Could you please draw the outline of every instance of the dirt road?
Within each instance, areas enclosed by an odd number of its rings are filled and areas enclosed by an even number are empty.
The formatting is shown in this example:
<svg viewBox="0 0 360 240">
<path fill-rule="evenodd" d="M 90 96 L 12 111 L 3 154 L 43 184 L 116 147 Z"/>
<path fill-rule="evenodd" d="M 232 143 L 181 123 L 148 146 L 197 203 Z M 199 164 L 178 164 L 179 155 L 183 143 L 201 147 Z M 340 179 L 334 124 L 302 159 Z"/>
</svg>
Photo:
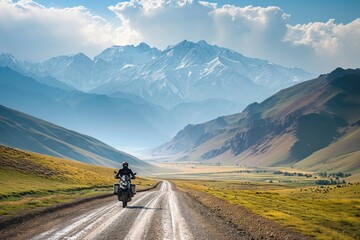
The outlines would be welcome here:
<svg viewBox="0 0 360 240">
<path fill-rule="evenodd" d="M 137 193 L 127 208 L 122 208 L 122 204 L 116 200 L 115 196 L 108 201 L 101 202 L 95 206 L 89 206 L 85 209 L 74 209 L 55 216 L 42 216 L 42 219 L 35 219 L 28 223 L 24 223 L 7 236 L 8 238 L 25 239 L 185 239 L 247 239 L 250 237 L 246 233 L 229 225 L 222 219 L 213 214 L 208 213 L 206 208 L 190 198 L 183 193 L 175 190 L 173 185 L 166 181 L 164 181 L 157 190 Z"/>
</svg>

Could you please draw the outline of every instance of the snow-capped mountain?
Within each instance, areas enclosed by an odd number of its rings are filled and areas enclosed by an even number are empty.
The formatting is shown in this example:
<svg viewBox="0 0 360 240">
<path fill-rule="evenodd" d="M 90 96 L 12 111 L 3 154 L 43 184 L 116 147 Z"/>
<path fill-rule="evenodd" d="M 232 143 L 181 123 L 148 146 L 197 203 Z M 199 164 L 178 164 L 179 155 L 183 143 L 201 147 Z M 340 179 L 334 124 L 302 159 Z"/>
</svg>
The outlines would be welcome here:
<svg viewBox="0 0 360 240">
<path fill-rule="evenodd" d="M 232 114 L 239 112 L 251 102 L 263 100 L 281 89 L 314 77 L 314 75 L 298 68 L 287 68 L 264 60 L 246 57 L 237 52 L 201 41 L 196 43 L 185 40 L 162 51 L 143 43 L 136 46 L 114 46 L 105 50 L 92 59 L 82 53 L 54 57 L 40 63 L 20 61 L 10 54 L 0 54 L 0 66 L 7 66 L 23 75 L 31 77 L 46 85 L 67 90 L 77 89 L 87 92 L 112 96 L 118 96 L 140 104 L 144 101 L 154 105 L 161 105 L 152 109 L 161 109 L 161 117 L 152 117 L 160 114 L 149 112 L 150 122 L 167 122 L 168 126 L 161 125 L 159 131 L 167 137 L 171 137 L 178 131 L 188 124 L 198 124 L 220 116 Z M 108 114 L 124 116 L 116 110 L 102 102 L 102 106 Z M 91 108 L 97 104 L 101 99 L 97 99 L 94 103 L 89 105 L 88 112 L 92 113 Z M 131 110 L 131 105 L 122 106 Z M 159 139 L 164 137 L 159 133 Z M 134 129 L 141 129 L 134 125 Z"/>
<path fill-rule="evenodd" d="M 8 53 L 0 53 L 0 67 L 7 67 L 11 68 L 15 70 L 21 70 L 23 63 L 17 60 L 12 54 Z"/>
<path fill-rule="evenodd" d="M 197 101 L 203 101 L 212 98 L 216 98 L 245 104 L 253 101 L 262 99 L 283 88 L 314 77 L 314 75 L 298 68 L 288 68 L 273 64 L 265 60 L 249 58 L 229 49 L 219 47 L 215 45 L 210 45 L 204 41 L 200 41 L 196 43 L 185 40 L 176 45 L 170 46 L 149 61 L 139 65 L 123 65 L 115 77 L 102 85 L 92 90 L 94 92 L 107 94 L 118 91 L 126 92 L 139 95 L 149 101 L 169 108 L 173 107 L 182 102 Z"/>
<path fill-rule="evenodd" d="M 160 50 L 156 49 L 157 48 L 152 48 L 148 45 L 144 43 L 141 43 L 137 46 L 130 45 L 124 46 L 113 46 L 105 50 L 98 55 L 93 59 L 98 60 L 103 60 L 108 63 L 115 66 L 123 66 L 127 64 L 138 65 L 143 64 L 150 61 L 155 58 L 160 54 Z"/>
<path fill-rule="evenodd" d="M 11 67 L 8 65 L 13 65 L 13 66 L 17 65 L 17 61 L 15 57 L 11 54 L 7 53 L 1 53 L 0 56 L 0 63 L 2 66 L 6 66 L 4 65 Z"/>
<path fill-rule="evenodd" d="M 181 103 L 219 99 L 244 104 L 264 99 L 279 90 L 305 80 L 312 79 L 315 75 L 298 68 L 287 68 L 264 60 L 246 57 L 239 53 L 232 50 L 214 45 L 210 45 L 203 40 L 196 43 L 185 40 L 162 51 L 143 43 L 136 46 L 114 46 L 105 50 L 93 59 L 91 59 L 82 53 L 55 57 L 41 63 L 33 64 L 25 62 L 18 62 L 13 58 L 0 55 L 0 65 L 5 66 L 22 68 L 23 72 L 38 77 L 50 76 L 80 90 L 108 94 L 120 92 L 135 94 L 151 102 L 168 108 L 172 108 Z"/>
<path fill-rule="evenodd" d="M 93 60 L 89 58 L 89 57 L 82 53 L 79 53 L 74 55 L 54 57 L 38 65 L 38 69 L 42 74 L 51 76 L 62 81 L 66 84 L 75 87 L 75 88 L 84 90 L 88 88 L 92 83 L 92 69 L 94 64 Z"/>
<path fill-rule="evenodd" d="M 151 47 L 144 43 L 142 43 L 137 46 L 130 45 L 128 46 L 113 46 L 105 50 L 93 59 L 91 59 L 83 53 L 53 57 L 41 63 L 35 63 L 17 60 L 13 55 L 6 53 L 0 53 L 0 67 L 8 67 L 37 79 L 47 77 L 51 77 L 59 80 L 71 87 L 84 91 L 88 91 L 103 84 L 119 75 L 119 71 L 123 70 L 130 66 L 138 66 L 155 58 L 160 54 L 160 50 Z"/>
</svg>

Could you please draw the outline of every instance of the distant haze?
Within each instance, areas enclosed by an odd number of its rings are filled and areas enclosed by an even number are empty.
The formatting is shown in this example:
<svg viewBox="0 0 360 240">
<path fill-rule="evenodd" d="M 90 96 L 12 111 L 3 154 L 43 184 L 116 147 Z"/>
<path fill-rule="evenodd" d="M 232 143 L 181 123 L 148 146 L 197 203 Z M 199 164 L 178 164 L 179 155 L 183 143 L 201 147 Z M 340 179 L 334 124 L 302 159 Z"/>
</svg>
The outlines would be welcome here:
<svg viewBox="0 0 360 240">
<path fill-rule="evenodd" d="M 233 50 L 209 44 L 205 41 L 193 42 L 184 40 L 161 51 L 144 43 L 134 46 L 114 46 L 105 50 L 93 59 L 82 53 L 71 55 L 55 56 L 43 62 L 36 63 L 18 60 L 12 54 L 0 54 L 0 66 L 7 67 L 0 71 L 1 96 L 0 103 L 59 125 L 97 138 L 111 145 L 134 148 L 153 147 L 167 141 L 186 125 L 200 123 L 221 116 L 240 112 L 249 103 L 262 100 L 281 89 L 315 77 L 316 75 L 299 68 L 287 68 L 261 59 L 249 58 Z"/>
</svg>

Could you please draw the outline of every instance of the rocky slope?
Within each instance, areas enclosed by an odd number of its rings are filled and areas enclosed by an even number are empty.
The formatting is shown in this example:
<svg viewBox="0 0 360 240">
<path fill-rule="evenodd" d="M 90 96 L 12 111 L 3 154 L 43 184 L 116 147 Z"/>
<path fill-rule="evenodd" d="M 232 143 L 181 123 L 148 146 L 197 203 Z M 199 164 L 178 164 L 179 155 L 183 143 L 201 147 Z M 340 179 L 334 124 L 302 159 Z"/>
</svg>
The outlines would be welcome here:
<svg viewBox="0 0 360 240">
<path fill-rule="evenodd" d="M 360 153 L 359 133 L 360 109 L 360 69 L 350 69 L 346 70 L 338 68 L 329 74 L 323 75 L 316 79 L 305 82 L 281 91 L 262 102 L 249 105 L 242 113 L 218 118 L 207 123 L 188 126 L 178 133 L 174 139 L 155 150 L 154 155 L 176 155 L 175 159 L 221 162 L 225 164 L 235 164 L 255 166 L 296 166 L 316 170 L 333 169 L 345 171 L 360 171 L 360 164 L 357 160 Z"/>
</svg>

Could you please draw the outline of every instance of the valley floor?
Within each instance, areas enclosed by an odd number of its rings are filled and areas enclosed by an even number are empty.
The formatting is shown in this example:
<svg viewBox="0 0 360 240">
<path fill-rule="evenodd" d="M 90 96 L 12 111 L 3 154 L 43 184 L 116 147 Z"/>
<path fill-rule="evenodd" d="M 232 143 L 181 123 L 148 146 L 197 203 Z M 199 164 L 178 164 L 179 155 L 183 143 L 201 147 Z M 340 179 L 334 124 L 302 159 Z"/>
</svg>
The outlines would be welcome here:
<svg viewBox="0 0 360 240">
<path fill-rule="evenodd" d="M 275 227 L 276 231 L 272 229 L 275 222 L 280 225 L 311 237 L 318 239 L 357 239 L 360 235 L 360 183 L 344 185 L 321 187 L 310 186 L 306 187 L 297 187 L 289 185 L 269 184 L 250 182 L 229 181 L 193 180 L 173 180 L 176 185 L 184 191 L 188 192 L 195 196 L 198 200 L 208 207 L 219 211 L 226 219 L 240 226 L 244 226 L 254 237 L 254 232 L 266 232 L 266 235 L 272 234 L 283 239 L 284 233 L 284 228 Z M 253 217 L 254 213 L 263 218 L 258 219 Z"/>
<path fill-rule="evenodd" d="M 251 212 L 291 229 L 317 239 L 353 239 L 360 236 L 360 183 L 359 174 L 353 174 L 349 177 L 337 179 L 332 175 L 325 177 L 318 173 L 291 168 L 277 167 L 258 167 L 222 166 L 211 166 L 194 162 L 175 163 L 167 162 L 158 165 L 171 169 L 167 173 L 163 173 L 157 177 L 168 178 L 184 191 L 198 197 L 199 201 L 211 208 L 222 209 L 221 205 L 217 205 L 203 200 L 210 196 L 222 202 Z M 234 218 L 233 212 L 242 212 L 242 210 L 225 211 L 224 217 L 238 225 L 242 224 L 241 220 L 245 217 Z M 336 181 L 331 185 L 318 185 L 315 181 L 331 181 Z M 250 223 L 253 219 L 247 219 Z"/>
<path fill-rule="evenodd" d="M 134 198 L 129 204 L 128 208 L 122 208 L 121 203 L 117 201 L 115 196 L 82 204 L 75 207 L 44 215 L 40 217 L 14 225 L 0 231 L 0 238 L 3 239 L 223 239 L 251 239 L 250 234 L 235 225 L 225 221 L 216 212 L 209 209 L 188 195 L 178 191 L 174 185 L 169 182 L 164 181 L 158 188 L 152 191 L 143 192 L 136 194 Z"/>
<path fill-rule="evenodd" d="M 191 163 L 175 164 L 174 172 L 169 172 L 158 177 L 174 177 L 169 181 L 165 180 L 156 189 L 138 193 L 126 209 L 122 208 L 121 203 L 117 201 L 115 196 L 98 199 L 38 215 L 29 219 L 8 225 L 0 224 L 0 239 L 162 239 L 308 239 L 356 239 L 360 234 L 360 183 L 353 182 L 344 184 L 321 186 L 314 184 L 314 177 L 295 176 L 285 176 L 281 174 L 274 174 L 270 169 L 229 167 L 201 166 Z M 280 169 L 284 171 L 298 171 L 294 169 Z M 143 185 L 155 180 L 144 180 Z M 9 200 L 7 204 L 11 204 L 11 199 L 5 198 Z M 302 172 L 306 174 L 314 174 L 309 172 Z M 34 203 L 24 203 L 30 206 Z"/>
<path fill-rule="evenodd" d="M 358 219 L 359 209 L 359 200 L 358 195 L 351 195 L 351 191 L 359 191 L 360 185 L 336 189 L 328 196 L 324 198 L 324 193 L 327 189 L 322 189 L 323 193 L 313 191 L 309 188 L 295 189 L 291 187 L 287 189 L 276 184 L 271 187 L 256 183 L 246 182 L 177 180 L 165 181 L 153 190 L 137 193 L 128 208 L 124 209 L 114 196 L 87 202 L 19 222 L 0 229 L 0 239 L 158 239 L 313 239 L 353 239 L 358 236 L 359 223 Z"/>
</svg>

